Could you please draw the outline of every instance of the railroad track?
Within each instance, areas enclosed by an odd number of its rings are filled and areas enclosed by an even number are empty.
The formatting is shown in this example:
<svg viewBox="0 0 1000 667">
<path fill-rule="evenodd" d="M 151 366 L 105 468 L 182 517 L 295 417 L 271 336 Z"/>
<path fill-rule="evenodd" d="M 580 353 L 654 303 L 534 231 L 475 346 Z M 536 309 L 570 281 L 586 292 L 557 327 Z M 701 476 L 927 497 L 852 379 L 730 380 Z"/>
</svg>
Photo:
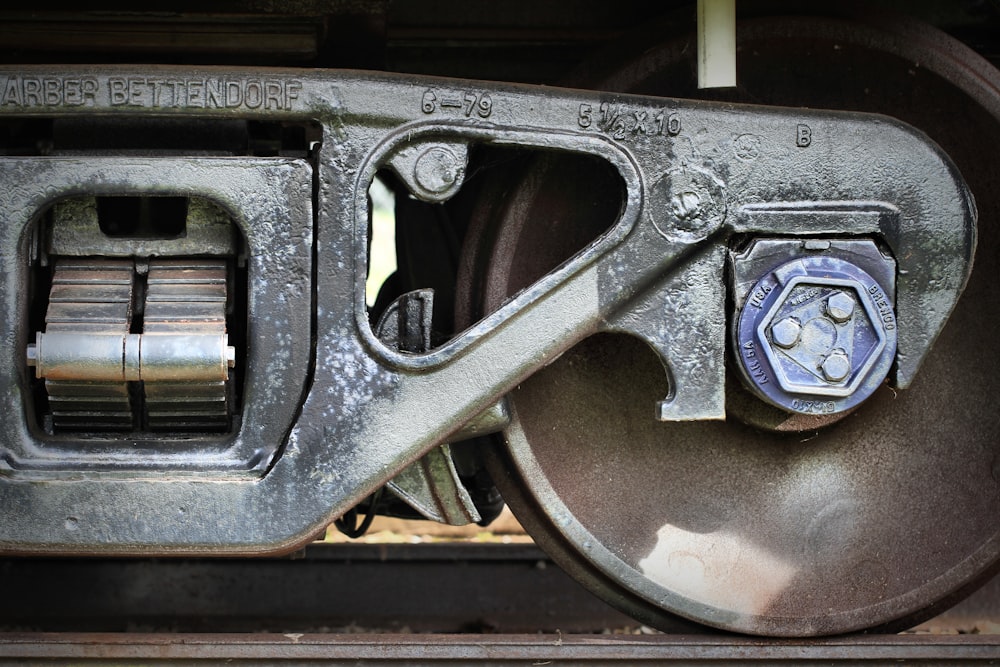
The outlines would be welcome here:
<svg viewBox="0 0 1000 667">
<path fill-rule="evenodd" d="M 404 545 L 318 544 L 285 558 L 243 559 L 0 559 L 0 577 L 5 584 L 0 608 L 0 664 L 131 664 L 342 665 L 461 664 L 494 665 L 771 664 L 793 665 L 914 663 L 929 664 L 1000 664 L 1000 634 L 967 634 L 1000 631 L 1000 581 L 996 581 L 920 628 L 965 634 L 864 635 L 815 640 L 767 640 L 718 634 L 691 634 L 699 628 L 680 623 L 672 634 L 606 634 L 639 632 L 635 621 L 615 611 L 577 585 L 533 545 L 439 544 Z"/>
<path fill-rule="evenodd" d="M 867 636 L 821 640 L 760 640 L 732 637 L 681 636 L 475 635 L 112 635 L 88 634 L 56 635 L 9 635 L 0 640 L 0 665 L 50 664 L 54 661 L 79 665 L 124 664 L 163 665 L 225 664 L 230 665 L 432 665 L 437 664 L 498 666 L 549 665 L 702 665 L 763 664 L 800 665 L 916 663 L 938 665 L 995 664 L 1000 661 L 1000 637 L 907 635 L 891 636 Z"/>
</svg>

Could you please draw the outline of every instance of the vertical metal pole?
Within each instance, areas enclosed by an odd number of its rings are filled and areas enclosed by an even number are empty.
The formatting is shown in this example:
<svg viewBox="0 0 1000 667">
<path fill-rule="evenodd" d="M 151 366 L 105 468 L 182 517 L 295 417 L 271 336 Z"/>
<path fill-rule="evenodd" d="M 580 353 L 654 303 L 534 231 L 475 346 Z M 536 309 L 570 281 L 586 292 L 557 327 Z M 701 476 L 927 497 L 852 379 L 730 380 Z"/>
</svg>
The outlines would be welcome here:
<svg viewBox="0 0 1000 667">
<path fill-rule="evenodd" d="M 732 87 L 736 86 L 736 25 L 735 0 L 698 0 L 697 5 L 698 41 L 698 88 Z"/>
</svg>

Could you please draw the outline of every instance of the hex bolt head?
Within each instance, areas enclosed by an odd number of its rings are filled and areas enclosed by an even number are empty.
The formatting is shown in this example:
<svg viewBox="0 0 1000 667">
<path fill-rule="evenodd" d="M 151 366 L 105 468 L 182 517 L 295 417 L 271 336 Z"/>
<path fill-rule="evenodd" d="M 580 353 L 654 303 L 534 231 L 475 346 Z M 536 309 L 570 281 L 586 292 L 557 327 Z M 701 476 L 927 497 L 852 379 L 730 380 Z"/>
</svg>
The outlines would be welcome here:
<svg viewBox="0 0 1000 667">
<path fill-rule="evenodd" d="M 36 367 L 38 358 L 37 350 L 37 346 L 34 344 L 28 344 L 26 352 L 26 356 L 27 366 L 32 367 Z"/>
<path fill-rule="evenodd" d="M 773 325 L 771 331 L 771 337 L 773 342 L 780 347 L 787 349 L 791 348 L 799 342 L 801 331 L 801 325 L 797 318 L 791 317 L 786 317 Z"/>
<path fill-rule="evenodd" d="M 821 369 L 826 380 L 830 382 L 841 382 L 849 376 L 851 371 L 851 361 L 845 351 L 839 348 L 832 351 L 822 363 Z"/>
<path fill-rule="evenodd" d="M 842 291 L 837 291 L 828 298 L 826 306 L 826 310 L 831 319 L 838 323 L 843 323 L 847 321 L 852 317 L 856 304 L 855 300 L 849 293 Z"/>
</svg>

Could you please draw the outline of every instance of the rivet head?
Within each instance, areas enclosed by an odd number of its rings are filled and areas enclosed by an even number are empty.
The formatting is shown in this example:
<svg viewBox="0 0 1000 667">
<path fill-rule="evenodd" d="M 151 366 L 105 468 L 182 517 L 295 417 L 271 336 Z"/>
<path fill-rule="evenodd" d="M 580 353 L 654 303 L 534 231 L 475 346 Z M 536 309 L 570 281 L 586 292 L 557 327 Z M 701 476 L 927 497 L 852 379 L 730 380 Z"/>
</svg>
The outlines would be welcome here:
<svg viewBox="0 0 1000 667">
<path fill-rule="evenodd" d="M 838 323 L 842 323 L 847 321 L 852 317 L 856 304 L 855 299 L 848 293 L 844 291 L 838 291 L 831 295 L 828 299 L 826 306 L 826 310 L 831 319 Z"/>
<path fill-rule="evenodd" d="M 449 149 L 439 146 L 434 146 L 425 151 L 417 160 L 414 166 L 414 179 L 421 188 L 433 194 L 441 194 L 446 192 L 458 182 L 463 168 L 459 158 Z"/>
<path fill-rule="evenodd" d="M 847 378 L 851 372 L 851 360 L 843 349 L 835 349 L 826 357 L 822 364 L 821 369 L 826 380 L 830 382 L 840 382 Z"/>
<path fill-rule="evenodd" d="M 702 211 L 702 204 L 701 197 L 697 192 L 689 191 L 684 191 L 674 195 L 670 203 L 670 213 L 682 221 L 692 220 L 700 216 Z"/>
<path fill-rule="evenodd" d="M 788 349 L 796 345 L 799 341 L 801 333 L 801 324 L 795 317 L 786 317 L 773 325 L 771 331 L 771 337 L 773 342 L 780 347 Z"/>
</svg>

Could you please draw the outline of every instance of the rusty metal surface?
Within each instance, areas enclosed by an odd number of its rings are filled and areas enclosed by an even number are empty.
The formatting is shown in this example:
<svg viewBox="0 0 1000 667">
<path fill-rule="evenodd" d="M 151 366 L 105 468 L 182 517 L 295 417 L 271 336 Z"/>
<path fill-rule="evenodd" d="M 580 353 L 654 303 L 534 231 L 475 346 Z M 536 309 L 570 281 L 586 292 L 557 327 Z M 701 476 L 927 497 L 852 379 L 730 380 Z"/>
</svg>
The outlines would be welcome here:
<svg viewBox="0 0 1000 667">
<path fill-rule="evenodd" d="M 973 240 L 974 208 L 947 157 L 909 128 L 885 120 L 804 110 L 733 113 L 733 109 L 672 100 L 616 98 L 646 122 L 630 141 L 614 139 L 618 130 L 589 123 L 582 111 L 601 108 L 601 94 L 327 72 L 285 72 L 270 78 L 247 72 L 156 70 L 160 79 L 135 68 L 6 70 L 6 89 L 21 92 L 20 105 L 4 105 L 4 114 L 160 116 L 229 117 L 233 103 L 243 116 L 300 118 L 306 113 L 324 126 L 313 161 L 283 158 L 4 157 L 2 164 L 9 188 L 2 248 L 15 261 L 26 226 L 51 199 L 85 190 L 95 195 L 153 192 L 203 196 L 224 205 L 238 222 L 249 247 L 248 357 L 243 426 L 233 443 L 206 443 L 206 457 L 181 459 L 172 446 L 156 442 L 134 457 L 123 453 L 134 445 L 120 441 L 114 473 L 147 468 L 185 473 L 158 479 L 18 479 L 25 457 L 46 446 L 17 418 L 5 422 L 4 445 L 16 482 L 0 483 L 0 498 L 11 511 L 2 526 L 4 547 L 13 551 L 192 553 L 274 552 L 299 545 L 541 366 L 596 329 L 674 265 L 703 246 L 717 249 L 732 234 L 753 232 L 758 224 L 740 214 L 742 207 L 793 198 L 895 202 L 907 220 L 907 234 L 890 238 L 912 283 L 899 291 L 900 348 L 908 351 L 898 367 L 914 368 L 961 288 Z M 423 355 L 388 349 L 373 334 L 363 302 L 368 213 L 367 186 L 379 168 L 415 146 L 439 147 L 444 136 L 448 143 L 475 143 L 587 154 L 610 165 L 623 195 L 621 215 L 598 241 L 448 343 Z M 672 170 L 675 158 L 663 146 L 686 146 L 705 127 L 727 151 L 703 156 L 701 170 L 727 171 L 731 185 L 726 207 L 676 232 L 642 192 Z M 6 287 L 4 331 L 23 350 L 25 333 L 19 325 L 25 276 L 20 272 Z M 788 139 L 788 129 L 806 119 L 827 141 L 820 161 Z M 226 478 L 216 452 L 220 444 L 243 453 L 249 475 L 268 472 L 257 480 Z M 941 280 L 917 288 L 927 268 L 913 240 L 934 235 Z M 746 163 L 732 153 L 732 140 L 750 128 L 771 150 Z M 68 103 L 52 106 L 23 88 L 37 77 L 51 77 Z M 19 353 L 4 366 L 12 414 L 18 416 L 22 361 Z M 654 122 L 663 107 L 688 119 L 688 130 Z M 773 171 L 789 169 L 808 184 L 786 192 Z M 867 169 L 872 160 L 890 159 L 899 166 L 892 180 Z M 86 471 L 86 445 L 65 441 L 60 452 L 75 449 L 74 464 Z M 809 218 L 787 222 L 798 233 L 816 233 Z M 705 354 L 717 356 L 725 337 L 705 339 Z M 191 470 L 217 473 L 209 485 L 186 476 Z M 934 313 L 919 309 L 921 298 L 935 302 Z M 840 135 L 866 138 L 859 144 L 839 142 Z M 315 274 L 307 257 L 316 241 Z M 316 196 L 315 229 L 311 223 L 312 193 Z M 48 465 L 64 464 L 67 458 L 48 457 Z M 437 175 L 442 164 L 435 158 L 429 169 Z M 97 492 L 110 501 L 89 503 Z"/>
<path fill-rule="evenodd" d="M 888 118 L 805 110 L 742 108 L 677 100 L 340 72 L 286 71 L 279 73 L 102 67 L 4 70 L 4 92 L 21 96 L 1 112 L 41 117 L 64 115 L 176 116 L 310 119 L 323 126 L 308 158 L 4 156 L 0 168 L 8 184 L 0 248 L 11 265 L 28 267 L 24 241 L 31 222 L 56 198 L 80 194 L 201 196 L 223 205 L 240 227 L 248 247 L 247 363 L 242 426 L 231 438 L 102 439 L 42 438 L 24 421 L 22 386 L 26 268 L 3 286 L 3 335 L 15 343 L 0 371 L 12 417 L 0 424 L 0 442 L 10 468 L 0 480 L 0 546 L 11 553 L 227 554 L 276 552 L 300 545 L 535 372 L 613 319 L 617 330 L 648 334 L 661 359 L 648 359 L 651 372 L 683 377 L 723 358 L 725 313 L 717 300 L 690 303 L 664 320 L 662 304 L 676 297 L 661 281 L 671 274 L 689 277 L 687 261 L 721 283 L 725 248 L 741 236 L 764 233 L 878 235 L 895 254 L 899 264 L 897 381 L 911 379 L 963 288 L 975 240 L 975 207 L 949 157 L 917 132 Z M 559 266 L 542 268 L 511 295 L 503 281 L 483 319 L 426 354 L 386 347 L 373 333 L 363 301 L 369 210 L 367 186 L 383 166 L 407 173 L 415 196 L 435 203 L 452 197 L 463 182 L 466 144 L 587 155 L 610 171 L 618 198 L 604 234 Z M 644 489 L 661 487 L 657 467 L 619 449 L 611 458 L 588 419 L 602 412 L 622 416 L 635 437 L 626 446 L 655 448 L 646 461 L 677 453 L 641 436 L 656 424 L 648 413 L 668 396 L 614 395 L 626 404 L 604 405 L 575 377 L 561 393 L 589 411 L 585 420 L 553 410 L 536 427 L 566 434 L 573 451 L 545 450 L 552 464 L 599 517 L 592 526 L 570 521 L 558 494 L 543 497 L 543 505 L 627 590 L 659 608 L 731 629 L 762 633 L 833 633 L 884 622 L 950 592 L 982 572 L 996 556 L 991 527 L 968 529 L 944 553 L 886 587 L 887 602 L 876 602 L 870 589 L 842 596 L 832 615 L 825 602 L 810 603 L 802 613 L 768 605 L 779 595 L 794 606 L 813 571 L 829 570 L 822 584 L 808 590 L 817 602 L 854 575 L 867 547 L 850 545 L 841 561 L 827 562 L 827 531 L 804 548 L 789 537 L 809 532 L 804 515 L 782 514 L 778 550 L 798 549 L 787 568 L 770 568 L 766 596 L 719 597 L 741 574 L 708 572 L 708 593 L 662 575 L 671 558 L 647 539 L 621 540 L 616 528 L 639 520 L 662 526 L 672 505 Z M 747 464 L 735 453 L 703 480 L 771 479 L 797 458 L 788 451 Z M 744 540 L 773 509 L 750 493 L 731 504 L 762 512 L 724 544 L 754 560 Z M 717 401 L 701 401 L 701 390 L 718 396 L 717 384 L 692 388 L 680 420 L 718 419 Z M 674 208 L 680 183 L 697 183 L 705 206 Z M 836 501 L 835 484 L 799 507 L 817 512 Z M 831 228 L 829 212 L 847 208 L 856 226 Z M 643 496 L 606 503 L 621 483 Z M 43 79 L 61 103 L 52 105 L 34 86 Z M 795 127 L 811 126 L 812 148 L 798 142 Z M 712 500 L 687 489 L 686 504 Z M 531 399 L 539 406 L 561 394 L 548 392 Z M 761 558 L 750 574 L 760 574 L 774 562 Z M 653 564 L 654 575 L 634 570 L 640 560 Z M 699 518 L 676 519 L 697 534 Z M 887 215 L 865 217 L 874 200 Z M 757 149 L 747 152 L 738 138 L 749 135 Z M 960 507 L 975 519 L 985 513 L 970 504 Z M 863 522 L 858 530 L 876 532 L 878 522 Z M 701 457 L 693 437 L 687 455 Z"/>
<path fill-rule="evenodd" d="M 851 637 L 845 639 L 764 641 L 728 637 L 531 635 L 306 635 L 294 633 L 283 635 L 48 635 L 42 634 L 0 635 L 0 665 L 52 664 L 111 665 L 137 661 L 150 665 L 233 664 L 238 665 L 398 665 L 463 664 L 488 666 L 555 665 L 713 665 L 737 664 L 830 665 L 932 664 L 937 665 L 984 665 L 1000 663 L 1000 638 L 974 635 L 944 637 L 924 635 Z"/>
<path fill-rule="evenodd" d="M 679 425 L 664 432 L 648 413 L 667 421 L 721 420 L 726 414 L 724 252 L 757 235 L 873 237 L 894 253 L 899 266 L 898 349 L 890 380 L 900 389 L 910 386 L 966 283 L 976 240 L 976 206 L 951 160 L 920 132 L 888 118 L 800 109 L 745 107 L 662 98 L 337 71 L 133 67 L 25 67 L 1 71 L 4 123 L 68 128 L 109 132 L 119 118 L 141 140 L 150 126 L 165 134 L 193 120 L 199 129 L 265 122 L 275 131 L 302 122 L 319 129 L 287 157 L 279 140 L 266 159 L 246 150 L 225 158 L 132 144 L 95 155 L 45 140 L 0 164 L 5 184 L 0 249 L 9 277 L 0 290 L 5 314 L 0 332 L 15 351 L 0 357 L 0 384 L 9 418 L 1 424 L 0 547 L 10 553 L 249 554 L 294 549 L 514 389 L 523 399 L 508 434 L 512 453 L 497 474 L 515 474 L 510 496 L 539 504 L 532 528 L 565 548 L 571 571 L 597 570 L 598 589 L 634 612 L 663 624 L 675 612 L 728 629 L 775 634 L 835 633 L 890 621 L 919 610 L 983 576 L 998 557 L 993 440 L 973 434 L 970 454 L 940 462 L 956 427 L 918 440 L 888 418 L 842 423 L 808 448 L 734 426 Z M 248 243 L 246 388 L 242 423 L 232 437 L 47 437 L 36 429 L 22 397 L 35 389 L 24 375 L 26 302 L 38 256 L 32 224 L 60 197 L 153 194 L 210 199 L 230 213 Z M 466 186 L 473 158 L 483 147 L 587 157 L 612 178 L 585 196 L 605 200 L 596 234 L 566 242 L 552 226 L 522 238 L 522 222 L 501 223 L 480 320 L 436 349 L 388 346 L 372 331 L 362 295 L 367 266 L 368 184 L 386 168 L 420 201 L 446 204 Z M 966 490 L 948 507 L 949 533 L 943 544 L 911 522 L 886 528 L 905 505 L 926 512 L 961 481 Z M 625 344 L 572 347 L 593 334 L 610 331 L 641 337 L 656 354 L 643 357 Z M 972 370 L 971 391 L 994 396 L 990 358 Z M 864 406 L 878 416 L 890 399 L 885 388 Z M 968 312 L 959 310 L 959 335 L 973 330 Z M 914 391 L 901 404 L 929 402 L 927 394 Z M 563 211 L 560 223 L 571 230 L 579 220 Z M 872 444 L 864 438 L 872 429 L 889 435 Z M 932 558 L 914 557 L 933 542 Z M 522 381 L 541 369 L 539 384 Z M 556 391 L 538 390 L 555 377 Z"/>
<path fill-rule="evenodd" d="M 245 383 L 245 392 L 257 398 L 243 409 L 243 430 L 231 436 L 143 438 L 101 437 L 97 448 L 74 436 L 46 436 L 37 426 L 25 401 L 23 356 L 29 342 L 27 296 L 31 286 L 27 272 L 14 272 L 4 284 L 7 333 L 17 339 L 21 352 L 9 351 L 3 378 L 9 399 L 19 404 L 20 417 L 3 420 L 3 480 L 14 477 L 73 478 L 73 471 L 120 471 L 123 465 L 133 470 L 197 469 L 205 476 L 257 479 L 279 447 L 298 408 L 293 398 L 305 391 L 309 370 L 310 293 L 307 287 L 312 266 L 312 201 L 300 193 L 311 191 L 313 172 L 307 161 L 292 159 L 159 158 L 155 160 L 117 157 L 57 157 L 53 158 L 4 158 L 0 170 L 11 187 L 1 241 L 6 253 L 16 256 L 24 250 L 20 235 L 54 200 L 84 191 L 92 195 L 141 195 L 168 190 L 177 195 L 205 196 L 236 213 L 251 251 L 248 307 L 251 313 L 268 312 L 254 321 L 255 345 L 246 355 L 246 366 L 253 371 Z M 135 538 L 115 539 L 112 515 L 130 505 L 126 498 L 136 486 L 109 483 L 102 486 L 103 502 L 67 501 L 74 484 L 39 487 L 1 484 L 21 499 L 5 496 L 3 506 L 12 513 L 41 511 L 50 501 L 60 506 L 58 523 L 50 524 L 66 534 L 91 533 L 98 551 L 120 549 L 122 543 L 135 543 Z M 152 535 L 148 521 L 156 514 L 193 527 L 188 510 L 201 517 L 202 511 L 183 497 L 195 490 L 188 486 L 165 513 L 164 496 L 146 511 L 137 532 Z M 33 184 L 26 188 L 12 187 L 18 182 Z M 146 480 L 150 491 L 160 482 Z"/>
<path fill-rule="evenodd" d="M 45 332 L 57 335 L 75 332 L 105 336 L 113 334 L 119 337 L 118 353 L 121 357 L 122 341 L 129 331 L 134 285 L 133 262 L 125 260 L 99 260 L 95 262 L 64 260 L 57 263 L 53 273 L 51 293 L 45 319 Z M 45 384 L 52 427 L 72 427 L 81 422 L 98 423 L 104 429 L 130 429 L 133 421 L 131 400 L 123 375 L 119 372 L 117 381 L 95 382 L 75 382 L 47 378 Z M 35 366 L 35 375 L 40 378 L 37 357 L 37 333 L 33 350 L 30 344 L 27 353 L 29 366 Z"/>
<path fill-rule="evenodd" d="M 644 406 L 670 391 L 647 346 L 632 338 L 608 335 L 589 338 L 511 393 L 514 421 L 491 469 L 519 519 L 556 560 L 610 602 L 654 625 L 667 621 L 657 606 L 731 628 L 761 633 L 837 632 L 866 625 L 860 618 L 923 598 L 930 606 L 943 582 L 982 558 L 981 546 L 964 540 L 994 521 L 1000 497 L 994 470 L 998 455 L 997 370 L 1000 360 L 985 322 L 999 322 L 996 272 L 984 261 L 925 367 L 906 392 L 884 388 L 856 413 L 826 430 L 807 424 L 787 437 L 761 433 L 734 420 L 726 424 L 663 425 L 650 423 Z M 711 94 L 713 99 L 864 108 L 902 116 L 938 140 L 969 175 L 982 216 L 979 256 L 992 258 L 997 248 L 996 170 L 990 145 L 999 138 L 997 70 L 958 43 L 908 22 L 765 18 L 747 21 L 742 29 L 741 88 Z M 481 292 L 465 296 L 488 312 L 575 249 L 572 238 L 547 233 L 546 220 L 567 219 L 600 231 L 588 208 L 596 198 L 586 184 L 567 184 L 561 197 L 538 184 L 563 180 L 559 162 L 541 160 L 483 205 L 472 264 L 490 263 Z M 646 40 L 635 38 L 591 63 L 574 85 L 694 94 L 689 38 L 668 39 L 651 26 Z M 691 279 L 653 296 L 649 313 L 703 321 L 700 281 Z M 822 598 L 824 613 L 813 615 L 808 608 Z M 769 413 L 750 423 L 781 422 Z M 712 366 L 690 366 L 691 373 L 713 372 Z"/>
<path fill-rule="evenodd" d="M 289 557 L 248 559 L 0 559 L 0 575 L 5 583 L 5 594 L 0 600 L 0 633 L 24 632 L 327 633 L 367 631 L 390 633 L 593 633 L 638 630 L 638 622 L 618 612 L 572 580 L 535 545 L 425 543 L 421 544 L 316 544 Z M 1000 581 L 997 577 L 954 607 L 914 629 L 922 632 L 980 634 L 1000 633 Z M 709 630 L 680 620 L 668 629 L 674 634 L 705 633 Z"/>
</svg>

